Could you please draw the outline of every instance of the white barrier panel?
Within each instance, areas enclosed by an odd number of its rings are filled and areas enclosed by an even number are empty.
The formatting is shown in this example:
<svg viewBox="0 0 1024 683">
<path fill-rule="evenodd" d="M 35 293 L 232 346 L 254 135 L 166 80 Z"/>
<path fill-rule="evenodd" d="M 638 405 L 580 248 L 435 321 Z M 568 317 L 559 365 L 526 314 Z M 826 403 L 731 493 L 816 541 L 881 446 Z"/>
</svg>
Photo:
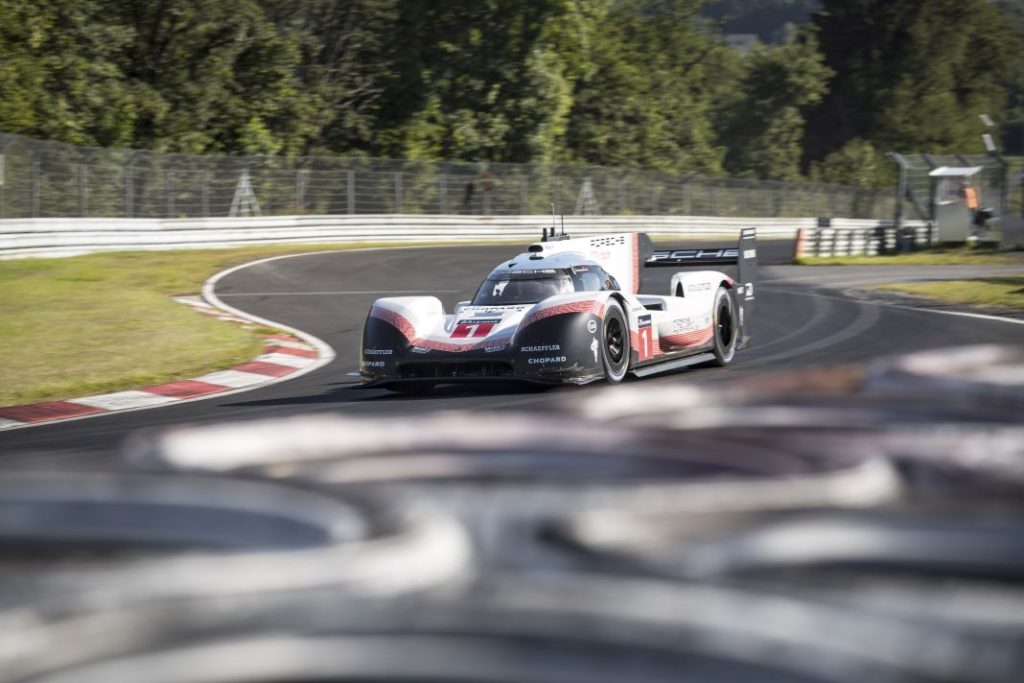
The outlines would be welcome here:
<svg viewBox="0 0 1024 683">
<path fill-rule="evenodd" d="M 542 228 L 551 226 L 551 216 L 372 215 L 351 214 L 319 216 L 280 216 L 232 218 L 166 219 L 65 218 L 0 220 L 0 258 L 69 256 L 103 251 L 208 248 L 268 244 L 309 243 L 486 241 L 539 239 Z M 692 238 L 735 237 L 742 227 L 756 226 L 762 238 L 792 239 L 798 229 L 816 228 L 818 218 L 733 218 L 689 216 L 565 216 L 565 231 L 577 236 L 640 230 L 654 235 L 685 236 Z M 843 229 L 870 228 L 887 224 L 876 220 L 843 220 Z"/>
</svg>

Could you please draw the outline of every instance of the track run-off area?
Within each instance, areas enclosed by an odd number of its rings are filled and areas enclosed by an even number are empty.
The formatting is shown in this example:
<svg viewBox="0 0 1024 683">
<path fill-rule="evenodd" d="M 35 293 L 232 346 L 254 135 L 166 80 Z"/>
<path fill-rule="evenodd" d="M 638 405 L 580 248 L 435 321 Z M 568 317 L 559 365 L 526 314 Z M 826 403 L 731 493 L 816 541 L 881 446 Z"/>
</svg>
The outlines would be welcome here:
<svg viewBox="0 0 1024 683">
<path fill-rule="evenodd" d="M 457 301 L 471 298 L 482 278 L 501 260 L 522 251 L 514 245 L 501 245 L 324 252 L 266 260 L 235 270 L 216 282 L 216 294 L 224 303 L 250 314 L 301 330 L 327 343 L 337 355 L 331 363 L 298 378 L 253 391 L 163 407 L 0 432 L 0 457 L 6 464 L 56 462 L 85 466 L 117 463 L 125 436 L 138 430 L 315 413 L 400 418 L 435 410 L 535 410 L 552 412 L 594 387 L 570 387 L 548 390 L 441 387 L 428 396 L 408 397 L 380 389 L 362 389 L 356 372 L 362 325 L 374 299 L 395 295 L 437 295 L 449 311 Z M 1018 319 L 959 314 L 957 309 L 898 305 L 859 294 L 864 288 L 893 282 L 1019 274 L 1019 266 L 858 266 L 814 267 L 785 265 L 793 248 L 789 241 L 766 241 L 759 244 L 760 268 L 752 327 L 753 344 L 727 368 L 694 368 L 638 381 L 654 385 L 718 383 L 809 367 L 868 362 L 888 355 L 971 344 L 994 343 L 1024 346 L 1024 324 Z M 642 291 L 656 293 L 667 292 L 671 268 L 645 272 Z"/>
</svg>

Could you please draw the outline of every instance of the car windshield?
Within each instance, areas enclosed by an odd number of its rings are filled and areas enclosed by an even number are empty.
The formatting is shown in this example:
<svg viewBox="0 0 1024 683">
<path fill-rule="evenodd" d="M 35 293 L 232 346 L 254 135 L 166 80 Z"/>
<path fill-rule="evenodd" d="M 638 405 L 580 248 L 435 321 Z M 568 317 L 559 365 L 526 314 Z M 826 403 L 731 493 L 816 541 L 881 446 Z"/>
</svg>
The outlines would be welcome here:
<svg viewBox="0 0 1024 683">
<path fill-rule="evenodd" d="M 476 306 L 491 305 L 506 305 L 536 303 L 557 294 L 575 291 L 572 279 L 566 274 L 547 274 L 539 275 L 516 273 L 490 277 L 484 281 L 471 303 Z"/>
</svg>

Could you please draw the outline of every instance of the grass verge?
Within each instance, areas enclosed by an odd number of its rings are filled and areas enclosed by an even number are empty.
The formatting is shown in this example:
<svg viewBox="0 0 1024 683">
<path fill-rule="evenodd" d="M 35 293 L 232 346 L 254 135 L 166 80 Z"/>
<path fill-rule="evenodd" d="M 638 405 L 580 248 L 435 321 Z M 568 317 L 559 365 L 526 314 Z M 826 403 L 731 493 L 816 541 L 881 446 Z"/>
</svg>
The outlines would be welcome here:
<svg viewBox="0 0 1024 683">
<path fill-rule="evenodd" d="M 403 245 L 364 243 L 345 245 L 280 245 L 224 249 L 102 253 L 69 258 L 0 260 L 0 353 L 5 361 L 0 376 L 0 406 L 18 405 L 134 388 L 203 374 L 250 360 L 262 351 L 256 330 L 249 330 L 198 314 L 170 298 L 174 295 L 197 294 L 206 278 L 225 268 L 265 257 L 314 251 Z"/>
<path fill-rule="evenodd" d="M 794 260 L 797 265 L 956 265 L 1024 264 L 1024 251 L 1001 252 L 980 248 L 950 248 L 935 248 L 907 253 L 871 256 L 801 257 Z"/>
<path fill-rule="evenodd" d="M 967 280 L 918 283 L 908 283 L 879 286 L 875 289 L 895 291 L 936 300 L 982 307 L 1024 310 L 1024 276 L 1016 277 L 1010 276 Z"/>
</svg>

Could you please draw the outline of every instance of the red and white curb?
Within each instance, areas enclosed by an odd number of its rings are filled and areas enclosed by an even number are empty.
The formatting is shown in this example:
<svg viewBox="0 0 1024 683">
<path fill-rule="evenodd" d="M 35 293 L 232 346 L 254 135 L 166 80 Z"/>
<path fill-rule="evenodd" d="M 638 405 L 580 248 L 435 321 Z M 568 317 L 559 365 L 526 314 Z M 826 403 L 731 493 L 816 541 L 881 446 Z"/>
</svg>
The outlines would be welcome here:
<svg viewBox="0 0 1024 683">
<path fill-rule="evenodd" d="M 223 303 L 214 292 L 215 285 L 223 277 L 243 268 L 273 260 L 302 255 L 296 254 L 255 261 L 223 271 L 213 276 L 203 286 L 203 297 L 174 297 L 181 303 L 188 305 L 199 312 L 225 320 L 246 325 L 257 324 L 282 330 L 280 334 L 262 335 L 265 346 L 264 353 L 250 361 L 228 369 L 212 372 L 198 377 L 130 390 L 63 400 L 0 408 L 0 431 L 59 421 L 75 420 L 117 412 L 133 411 L 242 392 L 298 377 L 329 363 L 335 356 L 334 350 L 324 342 L 302 331 L 246 313 Z"/>
</svg>

